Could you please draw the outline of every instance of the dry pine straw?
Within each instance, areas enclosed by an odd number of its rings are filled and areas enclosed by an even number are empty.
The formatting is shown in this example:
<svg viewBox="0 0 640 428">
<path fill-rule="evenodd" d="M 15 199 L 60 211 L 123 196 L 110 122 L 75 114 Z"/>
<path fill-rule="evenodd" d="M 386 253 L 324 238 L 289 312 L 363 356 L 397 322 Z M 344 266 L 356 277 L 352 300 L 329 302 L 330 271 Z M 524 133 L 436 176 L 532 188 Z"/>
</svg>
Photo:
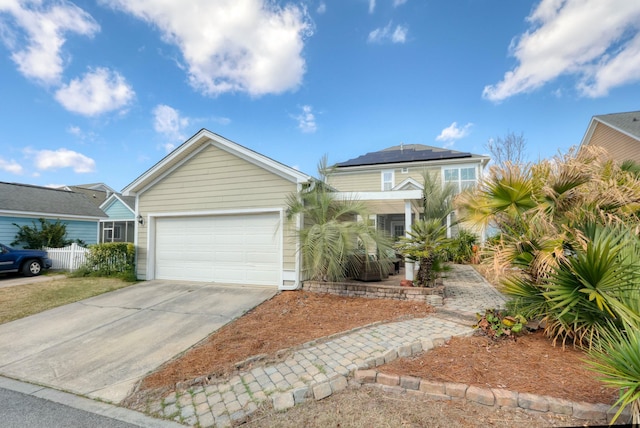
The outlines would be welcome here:
<svg viewBox="0 0 640 428">
<path fill-rule="evenodd" d="M 205 375 L 227 376 L 235 371 L 235 363 L 260 354 L 275 355 L 279 350 L 299 345 L 312 340 L 376 322 L 428 316 L 434 309 L 422 303 L 345 297 L 299 291 L 283 292 L 220 329 L 183 355 L 167 363 L 144 379 L 137 393 L 141 396 L 154 390 L 172 390 L 177 382 L 188 381 Z M 521 337 L 516 341 L 493 342 L 486 338 L 477 336 L 454 338 L 445 345 L 412 358 L 400 359 L 378 369 L 390 373 L 408 375 L 439 381 L 457 382 L 486 387 L 492 387 L 587 402 L 614 403 L 616 392 L 605 388 L 595 379 L 596 375 L 586 369 L 584 352 L 570 348 L 554 347 L 539 333 Z"/>
<path fill-rule="evenodd" d="M 141 385 L 141 389 L 170 388 L 177 382 L 191 380 L 204 375 L 226 376 L 233 372 L 235 363 L 260 354 L 274 355 L 277 351 L 299 345 L 312 340 L 380 321 L 388 321 L 428 316 L 434 309 L 422 303 L 381 299 L 372 299 L 344 297 L 327 294 L 319 294 L 300 291 L 288 291 L 280 293 L 273 298 L 255 308 L 233 322 L 226 325 L 211 335 L 206 340 L 177 359 L 172 360 L 144 379 Z"/>
<path fill-rule="evenodd" d="M 585 353 L 577 349 L 556 347 L 551 346 L 550 341 L 540 332 L 520 336 L 516 341 L 509 339 L 504 339 L 495 341 L 484 336 L 454 337 L 445 345 L 413 357 L 394 361 L 377 369 L 384 373 L 414 376 L 439 382 L 455 382 L 482 387 L 499 388 L 515 391 L 543 395 L 575 401 L 612 404 L 618 394 L 613 390 L 605 387 L 596 379 L 597 374 L 586 369 Z"/>
</svg>

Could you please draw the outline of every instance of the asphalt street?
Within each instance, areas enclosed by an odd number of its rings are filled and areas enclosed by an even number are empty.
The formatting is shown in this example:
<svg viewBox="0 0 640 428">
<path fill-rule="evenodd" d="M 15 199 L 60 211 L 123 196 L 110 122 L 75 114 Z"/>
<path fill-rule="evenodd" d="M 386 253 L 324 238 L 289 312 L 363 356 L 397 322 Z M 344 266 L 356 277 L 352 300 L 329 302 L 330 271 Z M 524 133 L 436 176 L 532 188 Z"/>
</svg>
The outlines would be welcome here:
<svg viewBox="0 0 640 428">
<path fill-rule="evenodd" d="M 0 387 L 0 418 L 3 428 L 17 428 L 30 427 L 34 428 L 67 427 L 121 428 L 139 427 L 141 425 L 135 425 L 92 413 L 40 398 L 6 389 Z"/>
</svg>

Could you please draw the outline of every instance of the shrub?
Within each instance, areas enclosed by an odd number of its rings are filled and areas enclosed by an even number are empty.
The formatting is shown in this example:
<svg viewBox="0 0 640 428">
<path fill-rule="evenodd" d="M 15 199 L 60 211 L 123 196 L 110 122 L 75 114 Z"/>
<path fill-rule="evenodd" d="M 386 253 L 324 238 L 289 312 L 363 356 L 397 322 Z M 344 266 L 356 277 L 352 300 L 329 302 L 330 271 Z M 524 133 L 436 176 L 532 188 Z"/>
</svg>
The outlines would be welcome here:
<svg viewBox="0 0 640 428">
<path fill-rule="evenodd" d="M 456 263 L 471 263 L 477 255 L 477 248 L 476 243 L 477 239 L 476 235 L 466 230 L 461 229 L 456 237 L 450 240 L 445 247 L 445 252 L 447 260 Z"/>
<path fill-rule="evenodd" d="M 137 280 L 135 272 L 135 246 L 131 243 L 101 243 L 103 244 L 90 245 L 86 263 L 74 273 L 74 276 L 93 276 L 116 277 L 131 281 Z"/>
<path fill-rule="evenodd" d="M 66 225 L 60 221 L 50 222 L 43 218 L 39 218 L 40 229 L 34 220 L 32 226 L 27 225 L 21 226 L 15 223 L 12 224 L 18 228 L 14 241 L 10 245 L 18 245 L 22 244 L 25 248 L 32 249 L 40 249 L 45 247 L 58 248 L 64 247 L 71 244 L 71 240 L 66 239 Z"/>
</svg>

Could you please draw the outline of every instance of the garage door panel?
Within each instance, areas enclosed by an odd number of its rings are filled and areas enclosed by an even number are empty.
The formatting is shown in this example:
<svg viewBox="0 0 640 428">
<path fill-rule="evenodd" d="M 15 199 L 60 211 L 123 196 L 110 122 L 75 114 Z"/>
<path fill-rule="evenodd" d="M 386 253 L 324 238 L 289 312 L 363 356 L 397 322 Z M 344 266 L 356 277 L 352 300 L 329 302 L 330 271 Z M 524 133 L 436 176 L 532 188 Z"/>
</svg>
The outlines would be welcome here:
<svg viewBox="0 0 640 428">
<path fill-rule="evenodd" d="M 156 220 L 156 268 L 156 279 L 175 279 L 246 284 L 277 285 L 280 279 L 282 253 L 279 232 L 279 214 L 275 213 L 229 216 L 220 216 L 169 218 L 160 218 Z"/>
</svg>

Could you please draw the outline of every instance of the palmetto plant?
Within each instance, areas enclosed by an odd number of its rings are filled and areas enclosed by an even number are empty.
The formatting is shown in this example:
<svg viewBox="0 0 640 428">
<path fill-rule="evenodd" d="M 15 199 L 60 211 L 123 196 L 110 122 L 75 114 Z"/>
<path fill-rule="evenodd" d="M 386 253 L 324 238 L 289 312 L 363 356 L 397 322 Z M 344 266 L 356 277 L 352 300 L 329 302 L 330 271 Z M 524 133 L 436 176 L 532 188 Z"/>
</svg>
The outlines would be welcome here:
<svg viewBox="0 0 640 428">
<path fill-rule="evenodd" d="M 590 369 L 599 374 L 599 379 L 606 385 L 620 390 L 620 396 L 614 406 L 620 406 L 612 419 L 611 424 L 615 422 L 625 408 L 631 406 L 632 423 L 635 427 L 640 421 L 640 325 L 626 324 L 623 329 L 611 328 L 606 331 L 596 347 L 592 348 L 589 352 L 590 359 L 586 361 Z"/>
<path fill-rule="evenodd" d="M 634 269 L 631 262 L 634 256 L 626 256 L 637 244 L 630 245 L 625 236 L 636 240 L 640 197 L 640 182 L 637 176 L 612 162 L 598 149 L 585 148 L 578 153 L 574 152 L 532 165 L 521 166 L 508 164 L 494 168 L 475 192 L 464 194 L 456 201 L 466 220 L 496 226 L 501 233 L 490 249 L 495 266 L 499 268 L 518 268 L 515 274 L 504 281 L 505 291 L 516 299 L 513 303 L 524 316 L 546 318 L 548 332 L 552 337 L 591 343 L 604 321 L 632 317 L 637 308 L 629 309 L 629 271 Z"/>
</svg>

